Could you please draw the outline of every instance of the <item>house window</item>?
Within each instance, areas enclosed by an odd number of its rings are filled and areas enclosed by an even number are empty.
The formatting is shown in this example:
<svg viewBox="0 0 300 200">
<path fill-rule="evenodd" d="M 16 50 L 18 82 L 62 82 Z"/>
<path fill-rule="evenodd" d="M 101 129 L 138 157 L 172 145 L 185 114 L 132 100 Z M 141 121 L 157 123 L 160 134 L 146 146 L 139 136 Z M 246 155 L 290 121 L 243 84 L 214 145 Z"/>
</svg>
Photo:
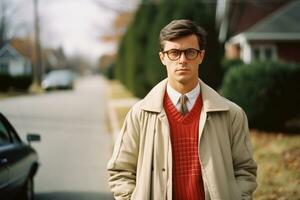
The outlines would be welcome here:
<svg viewBox="0 0 300 200">
<path fill-rule="evenodd" d="M 277 60 L 277 50 L 275 45 L 254 45 L 252 48 L 252 60 L 258 60 L 262 61 L 269 60 Z"/>
<path fill-rule="evenodd" d="M 15 76 L 19 75 L 23 75 L 25 70 L 25 68 L 24 63 L 22 59 L 13 59 L 15 60 L 11 60 L 10 63 L 10 68 L 9 70 L 11 75 Z"/>
<path fill-rule="evenodd" d="M 265 59 L 268 60 L 272 60 L 274 56 L 273 55 L 274 53 L 272 48 L 266 48 L 264 53 L 265 55 Z"/>
<path fill-rule="evenodd" d="M 257 60 L 260 58 L 260 52 L 259 48 L 254 48 L 253 51 L 253 57 L 256 61 Z"/>
</svg>

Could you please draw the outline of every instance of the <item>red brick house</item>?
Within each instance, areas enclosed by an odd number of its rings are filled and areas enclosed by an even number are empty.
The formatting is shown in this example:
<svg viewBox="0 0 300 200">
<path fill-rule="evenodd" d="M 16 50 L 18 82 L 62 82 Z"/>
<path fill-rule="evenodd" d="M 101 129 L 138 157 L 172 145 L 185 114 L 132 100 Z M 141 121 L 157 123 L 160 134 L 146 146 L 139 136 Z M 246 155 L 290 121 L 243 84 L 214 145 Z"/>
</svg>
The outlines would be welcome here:
<svg viewBox="0 0 300 200">
<path fill-rule="evenodd" d="M 228 59 L 234 59 L 239 58 L 246 63 L 248 63 L 254 60 L 283 60 L 295 62 L 300 62 L 300 1 L 286 0 L 258 0 L 248 1 L 226 0 L 218 0 L 216 18 L 219 30 L 219 40 L 225 43 L 225 54 Z"/>
</svg>

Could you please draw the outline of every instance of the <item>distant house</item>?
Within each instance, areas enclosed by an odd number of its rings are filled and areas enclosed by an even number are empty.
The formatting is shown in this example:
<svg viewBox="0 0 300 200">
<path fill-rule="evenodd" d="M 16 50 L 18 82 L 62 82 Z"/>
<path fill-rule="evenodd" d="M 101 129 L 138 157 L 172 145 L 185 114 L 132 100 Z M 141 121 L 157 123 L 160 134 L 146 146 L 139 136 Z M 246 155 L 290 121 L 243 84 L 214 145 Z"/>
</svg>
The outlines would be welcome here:
<svg viewBox="0 0 300 200">
<path fill-rule="evenodd" d="M 5 44 L 0 50 L 0 73 L 3 74 L 7 74 L 13 76 L 24 75 L 28 75 L 32 74 L 32 63 L 30 59 L 19 52 L 10 44 Z"/>
<path fill-rule="evenodd" d="M 60 47 L 56 49 L 48 48 L 49 49 L 44 49 L 43 53 L 43 57 L 44 61 L 45 72 L 48 72 L 52 70 L 63 69 L 64 69 L 68 68 L 66 55 L 65 54 L 63 50 L 64 49 Z"/>
<path fill-rule="evenodd" d="M 225 43 L 226 58 L 233 59 L 239 58 L 246 63 L 248 63 L 254 60 L 284 60 L 296 62 L 300 62 L 300 1 L 283 0 L 271 1 L 260 1 L 256 0 L 252 1 L 244 1 L 218 0 L 216 18 L 219 30 L 219 40 Z"/>
</svg>

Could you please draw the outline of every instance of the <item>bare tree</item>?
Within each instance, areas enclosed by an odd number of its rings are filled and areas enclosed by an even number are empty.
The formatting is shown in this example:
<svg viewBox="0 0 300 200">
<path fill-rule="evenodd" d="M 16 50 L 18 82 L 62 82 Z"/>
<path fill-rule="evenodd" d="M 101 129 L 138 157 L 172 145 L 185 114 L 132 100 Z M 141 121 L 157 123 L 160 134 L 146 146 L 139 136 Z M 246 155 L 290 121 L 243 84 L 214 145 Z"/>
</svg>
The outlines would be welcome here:
<svg viewBox="0 0 300 200">
<path fill-rule="evenodd" d="M 108 10 L 115 13 L 115 14 L 119 14 L 125 12 L 129 12 L 127 11 L 133 10 L 135 9 L 137 0 L 127 0 L 121 3 L 121 1 L 102 0 L 101 0 L 89 0 L 96 4 L 99 8 L 106 10 Z"/>
<path fill-rule="evenodd" d="M 139 0 L 122 0 L 118 1 L 104 0 L 89 0 L 92 1 L 99 9 L 112 12 L 115 16 L 115 18 L 111 25 L 111 27 L 107 28 L 99 28 L 99 30 L 102 30 L 99 37 L 103 42 L 118 42 L 124 33 L 128 25 L 131 21 L 133 17 L 136 8 L 139 2 Z M 107 31 L 102 31 L 105 30 Z"/>
<path fill-rule="evenodd" d="M 5 0 L 0 0 L 0 47 L 2 47 L 8 39 L 7 33 L 9 25 L 8 21 L 7 10 L 8 7 L 7 2 L 3 1 Z"/>
<path fill-rule="evenodd" d="M 20 14 L 23 8 L 28 8 L 28 4 L 25 3 L 27 2 L 19 2 L 17 3 L 13 1 L 9 0 L 0 0 L 0 47 L 4 45 L 8 40 L 17 35 L 20 33 L 20 30 L 25 30 L 29 28 L 28 24 L 26 24 L 26 20 L 28 20 L 23 16 L 18 15 Z"/>
</svg>

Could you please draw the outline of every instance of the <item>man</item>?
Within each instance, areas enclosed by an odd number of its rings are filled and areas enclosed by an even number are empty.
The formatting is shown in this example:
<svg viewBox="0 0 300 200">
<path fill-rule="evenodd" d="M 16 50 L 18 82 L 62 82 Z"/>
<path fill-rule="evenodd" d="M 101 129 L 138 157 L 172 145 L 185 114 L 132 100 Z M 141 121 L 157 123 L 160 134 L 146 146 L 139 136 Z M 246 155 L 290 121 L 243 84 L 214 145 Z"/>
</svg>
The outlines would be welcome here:
<svg viewBox="0 0 300 200">
<path fill-rule="evenodd" d="M 144 200 L 228 200 L 251 199 L 252 194 L 256 187 L 256 165 L 253 159 L 246 116 L 242 109 L 235 104 L 222 97 L 198 78 L 198 69 L 203 60 L 205 53 L 205 38 L 206 34 L 203 29 L 190 20 L 174 20 L 162 29 L 160 35 L 161 50 L 159 54 L 161 61 L 166 67 L 168 77 L 153 88 L 146 97 L 132 107 L 126 118 L 119 137 L 115 145 L 113 155 L 108 164 L 109 184 L 116 200 L 127 199 Z"/>
</svg>

